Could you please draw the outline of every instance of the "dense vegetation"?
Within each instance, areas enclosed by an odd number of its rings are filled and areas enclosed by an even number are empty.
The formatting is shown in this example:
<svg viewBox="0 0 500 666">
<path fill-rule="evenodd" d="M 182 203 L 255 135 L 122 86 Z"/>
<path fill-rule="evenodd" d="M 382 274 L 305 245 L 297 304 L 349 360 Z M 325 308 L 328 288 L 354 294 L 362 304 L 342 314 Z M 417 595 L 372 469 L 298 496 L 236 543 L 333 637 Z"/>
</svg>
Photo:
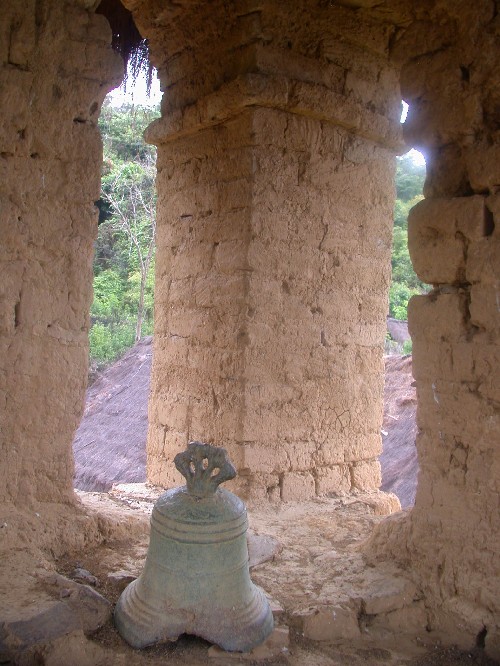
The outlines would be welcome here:
<svg viewBox="0 0 500 666">
<path fill-rule="evenodd" d="M 145 128 L 160 113 L 155 109 L 126 105 L 117 109 L 105 103 L 99 120 L 104 152 L 101 198 L 99 202 L 99 221 L 94 263 L 94 299 L 91 309 L 90 349 L 91 361 L 94 367 L 108 363 L 116 358 L 141 337 L 152 333 L 153 309 L 155 213 L 156 198 L 154 181 L 156 152 L 154 148 L 145 144 L 142 135 Z"/>
<path fill-rule="evenodd" d="M 155 207 L 155 149 L 145 144 L 142 137 L 144 129 L 159 113 L 157 109 L 128 106 L 117 108 L 105 103 L 99 123 L 104 143 L 104 154 L 98 235 L 95 251 L 94 272 L 94 299 L 91 310 L 90 348 L 92 365 L 96 367 L 113 361 L 142 336 L 152 334 L 153 318 Z M 407 239 L 407 212 L 421 197 L 426 166 L 417 165 L 409 154 L 398 160 L 396 180 L 397 190 L 394 219 L 394 237 L 392 261 L 393 277 L 390 289 L 389 316 L 406 320 L 408 299 L 415 293 L 422 293 L 426 288 L 414 274 L 408 252 Z"/>
<path fill-rule="evenodd" d="M 396 175 L 396 199 L 394 211 L 394 222 L 392 260 L 392 279 L 389 296 L 389 316 L 406 321 L 408 301 L 414 294 L 425 293 L 426 287 L 417 277 L 413 269 L 408 251 L 407 234 L 407 222 L 409 210 L 423 197 L 422 192 L 425 176 L 425 166 L 416 163 L 410 153 L 398 159 Z"/>
</svg>

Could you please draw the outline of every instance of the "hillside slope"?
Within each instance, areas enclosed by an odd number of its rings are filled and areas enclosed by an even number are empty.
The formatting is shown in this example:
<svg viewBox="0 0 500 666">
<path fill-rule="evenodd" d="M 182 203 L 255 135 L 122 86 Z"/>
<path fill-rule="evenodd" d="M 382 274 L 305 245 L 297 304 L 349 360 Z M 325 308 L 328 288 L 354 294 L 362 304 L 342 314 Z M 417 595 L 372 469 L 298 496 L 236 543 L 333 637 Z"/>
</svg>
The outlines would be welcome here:
<svg viewBox="0 0 500 666">
<path fill-rule="evenodd" d="M 392 492 L 397 495 L 404 509 L 414 505 L 417 482 L 418 466 L 415 442 L 417 432 L 416 419 L 416 392 L 413 384 L 411 356 L 387 356 L 385 364 L 384 416 L 382 430 L 383 452 L 380 458 L 382 470 L 382 490 Z"/>
<path fill-rule="evenodd" d="M 146 469 L 147 407 L 151 369 L 152 347 L 152 337 L 142 339 L 120 359 L 103 371 L 87 391 L 85 411 L 73 444 L 75 463 L 74 485 L 78 489 L 83 490 L 108 491 L 114 483 L 129 483 L 146 481 Z"/>
</svg>

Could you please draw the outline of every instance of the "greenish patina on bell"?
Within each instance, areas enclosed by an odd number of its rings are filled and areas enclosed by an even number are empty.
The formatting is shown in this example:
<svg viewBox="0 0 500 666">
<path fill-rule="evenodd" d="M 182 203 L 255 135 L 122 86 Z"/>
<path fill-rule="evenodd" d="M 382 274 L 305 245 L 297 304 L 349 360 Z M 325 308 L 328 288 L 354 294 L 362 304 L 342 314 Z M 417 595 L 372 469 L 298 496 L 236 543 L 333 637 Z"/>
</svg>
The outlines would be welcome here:
<svg viewBox="0 0 500 666">
<path fill-rule="evenodd" d="M 174 460 L 176 466 L 186 479 L 186 486 L 167 491 L 157 501 L 152 511 L 150 544 L 143 573 L 123 591 L 115 610 L 115 623 L 122 637 L 133 647 L 140 648 L 160 642 L 176 640 L 183 633 L 199 636 L 229 651 L 248 651 L 265 640 L 273 628 L 272 612 L 264 593 L 250 580 L 246 537 L 247 521 L 245 505 L 237 496 L 218 485 L 237 476 L 223 449 L 193 441 L 186 451 L 177 455 Z"/>
</svg>

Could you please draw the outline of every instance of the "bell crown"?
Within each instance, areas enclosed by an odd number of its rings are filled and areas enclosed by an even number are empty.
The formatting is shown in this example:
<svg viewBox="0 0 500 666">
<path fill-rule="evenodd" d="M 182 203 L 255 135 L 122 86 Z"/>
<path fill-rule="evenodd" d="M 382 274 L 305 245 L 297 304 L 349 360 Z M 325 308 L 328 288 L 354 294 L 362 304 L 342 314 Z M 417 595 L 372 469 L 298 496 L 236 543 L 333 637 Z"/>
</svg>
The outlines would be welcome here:
<svg viewBox="0 0 500 666">
<path fill-rule="evenodd" d="M 220 484 L 235 477 L 237 472 L 229 460 L 226 449 L 196 441 L 189 444 L 186 450 L 176 455 L 174 459 L 174 463 L 178 471 L 185 477 L 188 493 L 197 498 L 209 497 L 215 493 Z"/>
</svg>

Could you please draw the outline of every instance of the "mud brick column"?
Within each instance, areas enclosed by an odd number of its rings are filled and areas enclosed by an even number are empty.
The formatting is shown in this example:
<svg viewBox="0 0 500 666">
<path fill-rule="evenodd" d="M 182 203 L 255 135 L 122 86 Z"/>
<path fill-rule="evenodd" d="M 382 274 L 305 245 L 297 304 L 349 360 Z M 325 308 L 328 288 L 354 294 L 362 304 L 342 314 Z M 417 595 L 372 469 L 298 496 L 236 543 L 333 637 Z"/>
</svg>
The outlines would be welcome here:
<svg viewBox="0 0 500 666">
<path fill-rule="evenodd" d="M 421 571 L 425 590 L 435 605 L 434 623 L 465 645 L 481 639 L 486 626 L 489 653 L 500 655 L 500 633 L 497 622 L 500 593 L 498 571 L 490 568 L 498 549 L 500 472 L 498 445 L 500 441 L 500 197 L 496 192 L 500 181 L 498 145 L 472 149 L 456 147 L 467 158 L 472 192 L 465 196 L 462 188 L 449 191 L 440 188 L 434 197 L 431 187 L 440 185 L 432 170 L 428 184 L 430 196 L 411 211 L 409 221 L 409 248 L 419 278 L 434 286 L 428 295 L 415 297 L 410 301 L 409 322 L 413 343 L 413 370 L 417 385 L 419 434 L 417 440 L 420 468 L 416 502 L 411 518 L 411 546 L 416 567 Z M 456 626 L 462 627 L 462 636 L 457 631 Z"/>
<path fill-rule="evenodd" d="M 52 502 L 71 501 L 73 472 L 72 439 L 82 413 L 87 378 L 89 311 L 92 295 L 92 266 L 93 244 L 97 230 L 97 209 L 93 203 L 99 198 L 102 149 L 97 123 L 100 106 L 107 91 L 119 83 L 123 68 L 120 58 L 111 49 L 111 31 L 105 18 L 87 12 L 83 6 L 51 0 L 42 4 L 29 1 L 0 4 L 0 106 L 3 114 L 0 135 L 0 499 L 26 507 L 38 501 Z"/>
<path fill-rule="evenodd" d="M 163 116 L 148 129 L 147 139 L 158 146 L 158 225 L 154 356 L 148 444 L 148 478 L 168 486 L 181 482 L 172 465 L 173 456 L 191 440 L 199 439 L 225 446 L 239 471 L 238 491 L 252 497 L 295 500 L 326 493 L 379 488 L 383 375 L 382 356 L 390 270 L 394 158 L 392 153 L 399 144 L 399 105 L 397 79 L 386 60 L 388 30 L 382 25 L 371 24 L 371 52 L 363 48 L 368 29 L 360 18 L 355 46 L 333 36 L 325 19 L 349 26 L 353 13 L 331 6 L 318 16 L 296 8 L 293 22 L 277 1 L 242 14 L 225 15 L 225 28 L 231 36 L 231 51 L 222 36 L 214 43 L 203 42 L 205 65 L 200 56 L 201 43 L 167 58 L 168 34 L 145 26 L 165 89 Z M 304 45 L 301 25 L 313 25 L 314 44 Z"/>
<path fill-rule="evenodd" d="M 409 213 L 409 249 L 417 275 L 431 286 L 429 294 L 411 299 L 408 320 L 413 341 L 413 370 L 417 386 L 418 453 L 420 469 L 415 507 L 406 520 L 400 521 L 401 535 L 395 534 L 396 521 L 381 535 L 380 552 L 387 552 L 391 543 L 397 545 L 392 555 L 403 559 L 420 581 L 429 615 L 428 630 L 443 632 L 447 640 L 468 648 L 476 643 L 500 658 L 500 582 L 498 559 L 500 468 L 499 446 L 500 438 L 500 138 L 498 132 L 498 31 L 493 7 L 485 3 L 458 16 L 454 2 L 442 5 L 449 12 L 448 23 L 441 18 L 441 35 L 429 29 L 429 41 L 425 45 L 411 29 L 399 45 L 404 62 L 401 83 L 403 96 L 411 105 L 404 136 L 424 151 L 427 161 L 426 198 Z"/>
</svg>

